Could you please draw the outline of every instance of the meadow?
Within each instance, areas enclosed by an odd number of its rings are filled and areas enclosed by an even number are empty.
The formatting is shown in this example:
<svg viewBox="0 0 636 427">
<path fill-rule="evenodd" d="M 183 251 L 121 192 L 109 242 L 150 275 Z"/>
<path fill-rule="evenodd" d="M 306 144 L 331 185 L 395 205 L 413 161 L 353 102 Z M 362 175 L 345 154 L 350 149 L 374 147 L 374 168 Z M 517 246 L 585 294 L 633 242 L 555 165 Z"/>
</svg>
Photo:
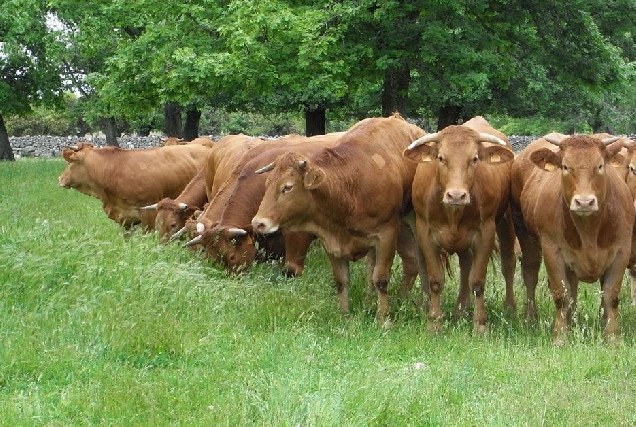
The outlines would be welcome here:
<svg viewBox="0 0 636 427">
<path fill-rule="evenodd" d="M 503 283 L 497 261 L 490 264 L 486 298 L 489 332 L 486 336 L 472 336 L 472 319 L 453 319 L 450 315 L 457 292 L 456 277 L 448 280 L 444 296 L 446 319 L 442 333 L 428 333 L 426 320 L 416 308 L 417 290 L 405 301 L 396 300 L 396 285 L 391 288 L 394 327 L 388 331 L 376 327 L 374 307 L 365 294 L 364 264 L 352 264 L 351 315 L 344 320 L 339 314 L 329 266 L 319 245 L 313 246 L 303 278 L 282 278 L 275 264 L 261 264 L 236 278 L 178 244 L 161 245 L 153 234 L 134 233 L 129 237 L 102 212 L 99 200 L 57 186 L 57 177 L 65 167 L 62 160 L 23 159 L 0 166 L 0 425 L 202 425 L 317 426 L 636 425 L 636 371 L 636 310 L 630 306 L 628 283 L 625 279 L 620 306 L 622 343 L 606 344 L 598 321 L 599 285 L 580 284 L 578 319 L 565 346 L 555 348 L 550 340 L 554 309 L 543 276 L 538 289 L 539 323 L 531 326 L 523 320 L 524 289 L 518 274 L 516 281 L 517 314 L 503 313 Z M 401 266 L 396 261 L 393 284 L 398 281 Z"/>
</svg>

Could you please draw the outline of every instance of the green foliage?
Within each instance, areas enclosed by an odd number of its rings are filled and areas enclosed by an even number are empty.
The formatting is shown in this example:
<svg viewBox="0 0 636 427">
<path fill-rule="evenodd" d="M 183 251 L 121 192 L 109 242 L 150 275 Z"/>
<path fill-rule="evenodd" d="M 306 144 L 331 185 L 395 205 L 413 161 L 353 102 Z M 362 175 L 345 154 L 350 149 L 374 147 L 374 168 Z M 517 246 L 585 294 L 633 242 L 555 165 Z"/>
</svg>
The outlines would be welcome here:
<svg viewBox="0 0 636 427">
<path fill-rule="evenodd" d="M 597 285 L 580 285 L 578 319 L 566 347 L 553 349 L 549 337 L 554 309 L 543 275 L 537 292 L 540 320 L 536 326 L 526 325 L 519 315 L 502 314 L 503 285 L 497 263 L 490 265 L 486 297 L 491 332 L 483 337 L 472 337 L 470 319 L 446 319 L 444 332 L 434 335 L 426 332 L 426 323 L 411 300 L 399 304 L 391 288 L 395 326 L 391 331 L 376 328 L 372 307 L 365 298 L 365 269 L 362 262 L 352 263 L 352 313 L 346 320 L 339 316 L 328 263 L 318 244 L 311 249 L 303 278 L 283 279 L 274 265 L 259 265 L 243 276 L 233 278 L 177 244 L 161 245 L 154 235 L 132 234 L 129 238 L 102 212 L 99 200 L 57 186 L 56 178 L 65 166 L 63 160 L 21 160 L 0 167 L 0 217 L 0 326 L 0 417 L 6 425 L 81 425 L 88 424 L 149 425 L 183 424 L 206 425 L 522 425 L 530 422 L 549 425 L 612 425 L 636 423 L 633 407 L 636 315 L 625 292 L 619 302 L 625 343 L 610 347 L 602 340 L 597 315 L 600 293 Z M 457 291 L 456 279 L 448 279 L 443 310 L 449 314 Z M 517 279 L 517 301 L 523 301 L 523 291 Z M 401 272 L 398 262 L 392 280 L 398 280 Z"/>
</svg>

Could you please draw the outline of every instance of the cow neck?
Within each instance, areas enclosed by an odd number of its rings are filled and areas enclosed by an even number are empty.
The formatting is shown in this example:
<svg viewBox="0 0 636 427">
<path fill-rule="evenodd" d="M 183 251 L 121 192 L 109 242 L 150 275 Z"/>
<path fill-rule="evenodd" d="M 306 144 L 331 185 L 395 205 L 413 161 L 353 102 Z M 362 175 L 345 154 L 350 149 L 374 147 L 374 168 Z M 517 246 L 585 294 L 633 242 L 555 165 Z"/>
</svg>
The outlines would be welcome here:
<svg viewBox="0 0 636 427">
<path fill-rule="evenodd" d="M 231 194 L 228 198 L 220 218 L 220 225 L 242 228 L 246 228 L 251 227 L 251 220 L 257 214 L 260 203 L 263 198 L 265 191 L 265 187 L 266 175 L 252 173 L 247 175 L 241 174 L 233 188 Z"/>
</svg>

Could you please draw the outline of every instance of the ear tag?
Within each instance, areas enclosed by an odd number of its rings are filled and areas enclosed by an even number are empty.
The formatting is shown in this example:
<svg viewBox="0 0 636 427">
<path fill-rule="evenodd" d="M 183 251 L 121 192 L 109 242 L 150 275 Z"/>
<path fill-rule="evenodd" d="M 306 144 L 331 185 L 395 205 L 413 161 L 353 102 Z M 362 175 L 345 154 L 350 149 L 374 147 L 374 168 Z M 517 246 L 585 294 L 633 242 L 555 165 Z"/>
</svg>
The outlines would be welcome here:
<svg viewBox="0 0 636 427">
<path fill-rule="evenodd" d="M 500 155 L 496 154 L 494 154 L 490 157 L 490 161 L 493 163 L 497 163 L 501 162 L 501 158 Z"/>
<path fill-rule="evenodd" d="M 421 159 L 422 162 L 430 162 L 432 161 L 432 157 L 429 155 L 423 155 Z"/>
<path fill-rule="evenodd" d="M 549 163 L 545 163 L 544 168 L 547 171 L 551 172 L 555 170 L 556 168 L 557 167 L 553 164 Z"/>
</svg>

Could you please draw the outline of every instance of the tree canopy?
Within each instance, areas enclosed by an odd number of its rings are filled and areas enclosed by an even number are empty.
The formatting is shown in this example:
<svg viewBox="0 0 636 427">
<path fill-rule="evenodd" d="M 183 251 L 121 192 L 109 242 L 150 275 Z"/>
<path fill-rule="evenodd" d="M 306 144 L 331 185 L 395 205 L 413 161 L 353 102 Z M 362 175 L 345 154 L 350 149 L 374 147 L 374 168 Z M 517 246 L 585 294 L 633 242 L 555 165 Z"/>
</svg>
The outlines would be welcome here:
<svg viewBox="0 0 636 427">
<path fill-rule="evenodd" d="M 170 103 L 188 111 L 210 106 L 234 110 L 265 112 L 304 111 L 308 120 L 325 120 L 325 111 L 356 118 L 399 111 L 405 116 L 436 118 L 438 128 L 476 114 L 503 114 L 515 117 L 542 115 L 563 118 L 578 116 L 596 129 L 611 124 L 636 106 L 623 95 L 632 92 L 636 43 L 631 26 L 636 18 L 636 1 L 565 0 L 557 3 L 545 0 L 493 0 L 489 2 L 401 0 L 259 0 L 187 0 L 182 2 L 107 0 L 80 2 L 69 0 L 9 0 L 0 5 L 0 34 L 3 38 L 0 83 L 1 112 L 20 115 L 33 103 L 58 96 L 66 81 L 82 94 L 87 117 L 144 121 Z M 52 31 L 46 18 L 54 16 L 64 24 L 62 31 Z"/>
</svg>

